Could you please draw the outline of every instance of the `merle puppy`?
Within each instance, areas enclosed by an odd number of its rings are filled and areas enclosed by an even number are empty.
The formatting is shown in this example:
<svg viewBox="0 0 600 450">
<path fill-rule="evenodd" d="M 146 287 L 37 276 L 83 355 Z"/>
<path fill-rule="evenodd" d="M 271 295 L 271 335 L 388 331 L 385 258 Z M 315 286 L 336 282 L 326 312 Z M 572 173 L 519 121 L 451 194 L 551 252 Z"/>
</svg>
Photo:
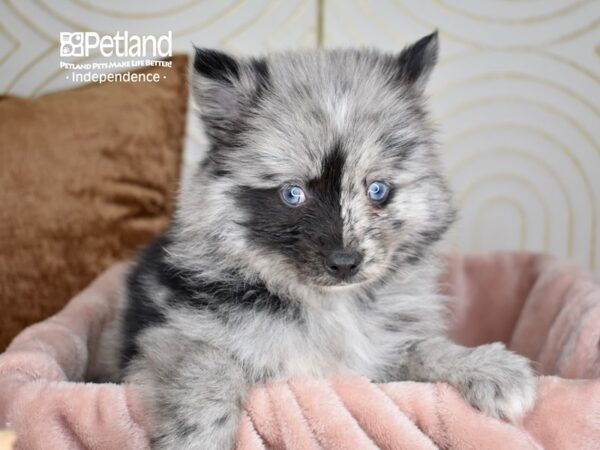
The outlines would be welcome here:
<svg viewBox="0 0 600 450">
<path fill-rule="evenodd" d="M 178 207 L 170 228 L 140 255 L 129 276 L 121 314 L 111 339 L 119 377 L 140 387 L 148 411 L 153 415 L 152 446 L 157 449 L 223 449 L 232 447 L 246 390 L 252 384 L 294 376 L 322 377 L 352 371 L 378 382 L 408 380 L 450 383 L 476 408 L 492 416 L 516 420 L 531 406 L 535 395 L 533 373 L 527 360 L 496 344 L 465 349 L 446 338 L 442 299 L 435 288 L 438 272 L 437 245 L 455 218 L 449 192 L 439 165 L 423 92 L 439 51 L 437 34 L 429 35 L 395 55 L 368 50 L 342 50 L 283 53 L 261 58 L 236 58 L 217 51 L 197 49 L 192 72 L 192 89 L 211 147 L 193 179 L 181 189 Z"/>
</svg>

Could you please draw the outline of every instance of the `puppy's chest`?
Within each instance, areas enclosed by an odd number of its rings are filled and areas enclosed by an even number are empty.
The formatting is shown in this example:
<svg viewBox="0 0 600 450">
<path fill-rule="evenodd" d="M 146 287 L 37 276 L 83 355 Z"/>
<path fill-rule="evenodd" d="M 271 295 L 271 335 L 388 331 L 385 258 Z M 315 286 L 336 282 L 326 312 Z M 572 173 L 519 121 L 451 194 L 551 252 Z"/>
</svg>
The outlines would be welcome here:
<svg viewBox="0 0 600 450">
<path fill-rule="evenodd" d="M 233 353 L 243 361 L 250 372 L 250 376 L 255 379 L 300 376 L 324 376 L 351 371 L 370 377 L 375 377 L 385 358 L 382 332 L 358 314 L 356 310 L 341 307 L 330 311 L 310 312 L 301 320 L 294 321 L 274 318 L 250 321 L 238 331 L 237 335 L 231 342 Z"/>
</svg>

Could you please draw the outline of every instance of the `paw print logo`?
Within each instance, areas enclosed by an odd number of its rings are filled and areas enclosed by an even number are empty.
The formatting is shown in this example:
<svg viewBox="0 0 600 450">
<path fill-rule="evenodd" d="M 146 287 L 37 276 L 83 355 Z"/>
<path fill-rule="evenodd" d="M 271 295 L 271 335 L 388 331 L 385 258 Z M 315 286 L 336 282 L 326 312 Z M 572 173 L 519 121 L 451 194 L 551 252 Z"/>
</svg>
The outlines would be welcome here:
<svg viewBox="0 0 600 450">
<path fill-rule="evenodd" d="M 84 41 L 84 32 L 60 32 L 60 57 L 78 57 L 85 56 Z"/>
</svg>

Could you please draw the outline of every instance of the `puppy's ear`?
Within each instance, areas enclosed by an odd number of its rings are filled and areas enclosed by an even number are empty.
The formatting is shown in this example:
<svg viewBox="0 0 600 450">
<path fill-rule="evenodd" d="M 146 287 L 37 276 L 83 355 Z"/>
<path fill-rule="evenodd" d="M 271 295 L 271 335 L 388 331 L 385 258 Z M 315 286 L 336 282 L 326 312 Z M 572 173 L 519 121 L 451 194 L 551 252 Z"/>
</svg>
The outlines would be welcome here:
<svg viewBox="0 0 600 450">
<path fill-rule="evenodd" d="M 219 51 L 208 49 L 204 49 L 195 47 L 194 69 L 196 73 L 209 79 L 225 83 L 232 84 L 232 80 L 239 80 L 239 64 L 233 57 L 225 53 Z"/>
<path fill-rule="evenodd" d="M 209 139 L 216 144 L 228 144 L 232 145 L 236 135 L 243 126 L 242 121 L 246 113 L 255 105 L 257 97 L 261 95 L 268 84 L 268 68 L 265 61 L 256 59 L 246 60 L 238 59 L 223 52 L 209 49 L 196 48 L 191 77 L 192 91 Z"/>
<path fill-rule="evenodd" d="M 396 59 L 398 78 L 401 82 L 412 86 L 419 92 L 423 92 L 432 71 L 437 61 L 439 45 L 438 32 L 435 32 L 422 38 L 409 46 L 403 49 Z"/>
</svg>

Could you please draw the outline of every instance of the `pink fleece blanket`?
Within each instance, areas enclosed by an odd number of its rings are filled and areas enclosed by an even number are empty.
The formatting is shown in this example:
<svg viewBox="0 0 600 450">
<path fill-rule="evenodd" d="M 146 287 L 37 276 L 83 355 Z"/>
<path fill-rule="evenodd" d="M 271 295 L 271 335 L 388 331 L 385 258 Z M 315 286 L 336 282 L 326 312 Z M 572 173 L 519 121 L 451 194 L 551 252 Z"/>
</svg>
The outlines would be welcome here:
<svg viewBox="0 0 600 450">
<path fill-rule="evenodd" d="M 537 402 L 534 409 L 517 425 L 489 418 L 471 407 L 448 385 L 406 382 L 378 385 L 354 375 L 325 380 L 299 379 L 256 387 L 249 394 L 237 439 L 237 449 L 371 449 L 471 449 L 600 449 L 600 309 L 600 288 L 589 273 L 574 264 L 539 255 L 519 253 L 452 256 L 442 286 L 452 297 L 452 338 L 466 346 L 499 340 L 535 361 L 539 373 Z M 18 449 L 148 449 L 143 409 L 132 386 L 85 383 L 86 366 L 93 358 L 100 331 L 111 320 L 116 290 L 122 281 L 125 265 L 119 265 L 104 273 L 87 289 L 72 300 L 62 312 L 23 331 L 0 357 L 0 426 L 16 430 Z"/>
</svg>

